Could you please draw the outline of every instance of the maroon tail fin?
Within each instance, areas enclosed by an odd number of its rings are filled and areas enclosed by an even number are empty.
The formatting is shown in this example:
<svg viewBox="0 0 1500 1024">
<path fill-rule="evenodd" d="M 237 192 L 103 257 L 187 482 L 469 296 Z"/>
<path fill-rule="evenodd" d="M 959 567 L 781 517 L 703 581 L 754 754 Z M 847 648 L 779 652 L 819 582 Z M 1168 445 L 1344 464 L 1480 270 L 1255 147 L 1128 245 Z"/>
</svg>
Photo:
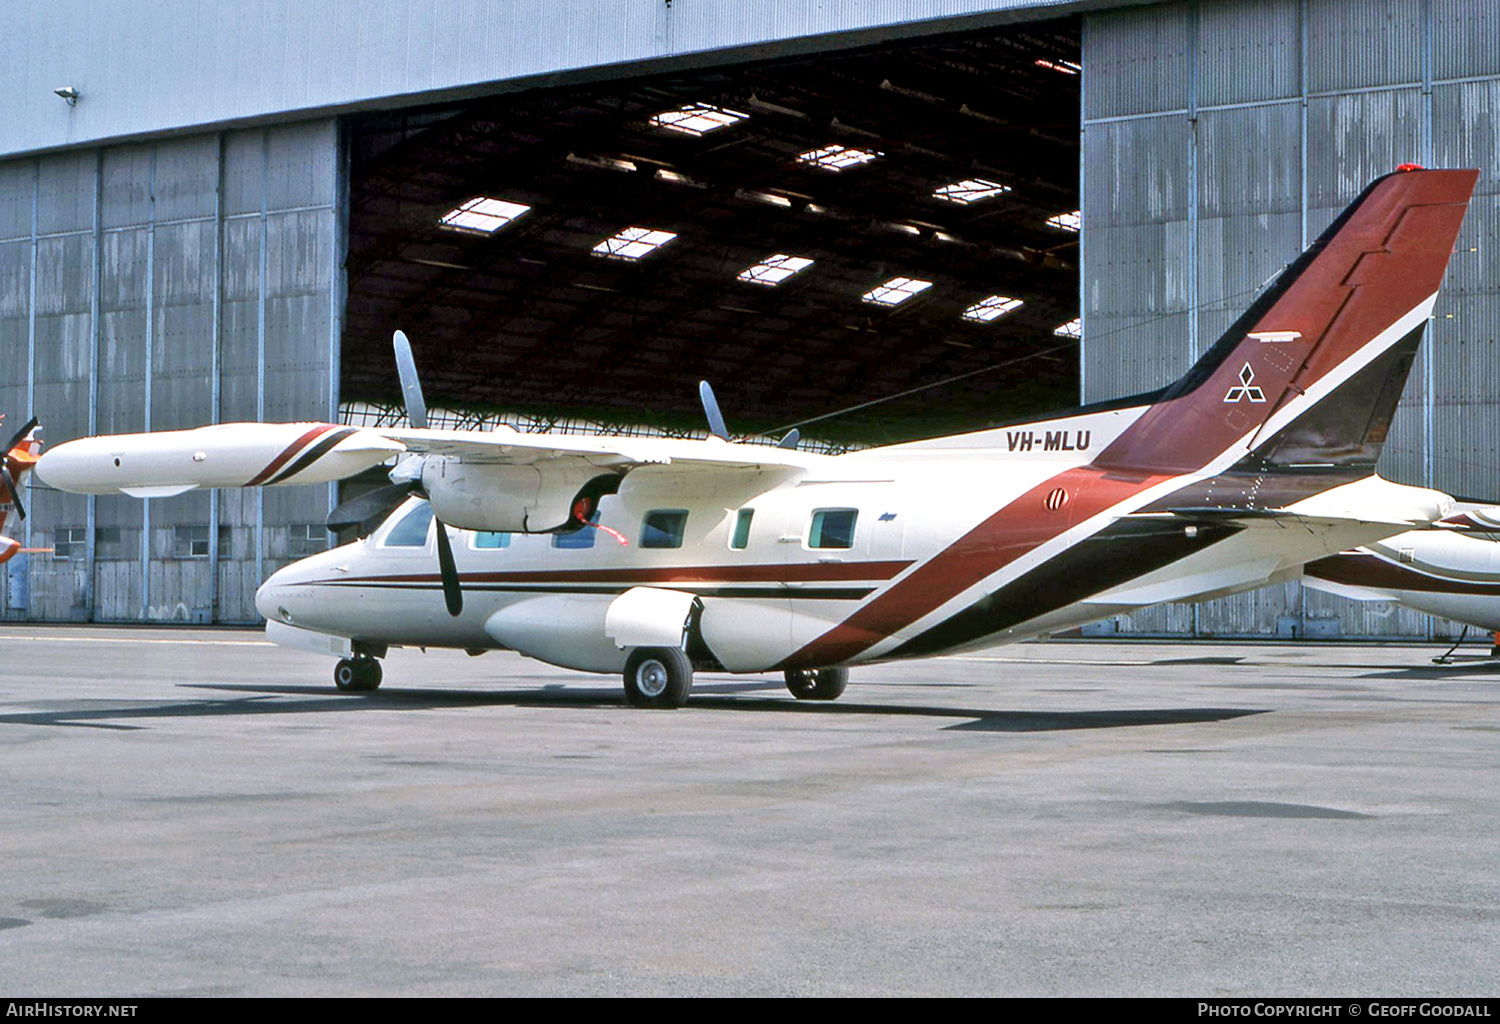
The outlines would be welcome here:
<svg viewBox="0 0 1500 1024">
<path fill-rule="evenodd" d="M 1247 456 L 1253 451 L 1274 466 L 1374 464 L 1450 257 L 1478 172 L 1473 170 L 1410 170 L 1383 176 L 1368 186 L 1300 258 L 1287 268 L 1201 360 L 1094 461 L 1101 468 L 1179 474 Z"/>
</svg>

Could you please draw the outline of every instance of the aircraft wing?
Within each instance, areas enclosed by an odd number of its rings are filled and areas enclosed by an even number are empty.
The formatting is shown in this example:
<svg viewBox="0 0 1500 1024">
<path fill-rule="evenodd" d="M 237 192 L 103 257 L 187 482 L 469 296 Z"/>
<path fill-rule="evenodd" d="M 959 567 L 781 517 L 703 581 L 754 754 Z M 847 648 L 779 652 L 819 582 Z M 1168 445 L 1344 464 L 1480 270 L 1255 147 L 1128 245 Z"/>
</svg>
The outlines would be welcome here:
<svg viewBox="0 0 1500 1024">
<path fill-rule="evenodd" d="M 493 431 L 358 428 L 322 423 L 240 423 L 176 431 L 85 438 L 62 444 L 43 455 L 38 467 L 44 481 L 58 489 L 82 493 L 127 493 L 142 497 L 165 496 L 198 487 L 270 486 L 331 482 L 403 455 L 435 455 L 478 466 L 529 466 L 543 472 L 571 465 L 577 469 L 622 473 L 641 466 L 736 469 L 804 469 L 825 456 L 775 447 L 710 440 L 521 433 L 510 428 Z"/>
<path fill-rule="evenodd" d="M 383 430 L 379 432 L 414 453 L 441 455 L 480 465 L 530 465 L 550 459 L 579 458 L 598 468 L 625 469 L 640 466 L 668 466 L 729 469 L 807 468 L 816 455 L 765 445 L 741 444 L 718 440 L 582 435 L 548 433 L 526 434 L 507 427 L 493 431 L 473 431 L 426 429 Z"/>
</svg>

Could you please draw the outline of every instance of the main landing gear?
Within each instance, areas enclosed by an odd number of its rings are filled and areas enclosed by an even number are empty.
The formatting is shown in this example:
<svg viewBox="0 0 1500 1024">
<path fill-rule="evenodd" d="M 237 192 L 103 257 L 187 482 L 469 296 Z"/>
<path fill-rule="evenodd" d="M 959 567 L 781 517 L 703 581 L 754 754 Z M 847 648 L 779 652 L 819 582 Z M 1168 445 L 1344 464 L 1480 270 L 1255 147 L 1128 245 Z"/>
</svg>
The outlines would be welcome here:
<svg viewBox="0 0 1500 1024">
<path fill-rule="evenodd" d="M 825 668 L 823 669 L 790 669 L 785 671 L 784 676 L 788 690 L 799 700 L 833 701 L 842 695 L 848 683 L 848 668 Z"/>
<path fill-rule="evenodd" d="M 343 659 L 338 662 L 334 671 L 334 681 L 338 690 L 346 692 L 368 692 L 376 690 L 382 681 L 382 670 L 379 662 L 374 658 L 367 655 L 357 655 L 353 658 Z"/>
<path fill-rule="evenodd" d="M 643 708 L 678 708 L 684 706 L 692 686 L 693 666 L 687 654 L 679 648 L 656 648 L 644 647 L 633 650 L 627 660 L 624 672 L 624 687 L 629 704 Z M 841 696 L 847 686 L 849 675 L 847 668 L 789 669 L 784 674 L 788 690 L 799 700 L 832 701 Z"/>
<path fill-rule="evenodd" d="M 643 647 L 633 650 L 626 662 L 624 673 L 624 687 L 629 704 L 643 708 L 678 708 L 684 705 L 692 686 L 693 668 L 687 654 L 679 648 L 661 648 Z"/>
</svg>

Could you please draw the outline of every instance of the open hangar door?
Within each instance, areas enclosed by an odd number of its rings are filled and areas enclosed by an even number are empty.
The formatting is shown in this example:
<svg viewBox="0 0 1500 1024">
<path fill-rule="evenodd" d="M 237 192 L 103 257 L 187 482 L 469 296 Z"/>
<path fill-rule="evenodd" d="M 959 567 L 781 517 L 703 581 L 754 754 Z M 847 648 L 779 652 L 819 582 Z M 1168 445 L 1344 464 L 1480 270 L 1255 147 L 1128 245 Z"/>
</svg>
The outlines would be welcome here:
<svg viewBox="0 0 1500 1024">
<path fill-rule="evenodd" d="M 878 443 L 974 428 L 1077 402 L 1077 354 L 1064 327 L 1078 317 L 1079 41 L 1075 18 L 815 56 L 507 94 L 442 108 L 354 115 L 345 123 L 350 155 L 346 309 L 341 350 L 341 400 L 400 407 L 389 337 L 399 327 L 412 338 L 430 404 L 473 412 L 496 410 L 680 430 L 701 428 L 697 380 L 714 382 L 732 431 L 766 431 L 945 380 L 947 384 L 809 427 L 808 435 L 838 443 Z"/>
</svg>

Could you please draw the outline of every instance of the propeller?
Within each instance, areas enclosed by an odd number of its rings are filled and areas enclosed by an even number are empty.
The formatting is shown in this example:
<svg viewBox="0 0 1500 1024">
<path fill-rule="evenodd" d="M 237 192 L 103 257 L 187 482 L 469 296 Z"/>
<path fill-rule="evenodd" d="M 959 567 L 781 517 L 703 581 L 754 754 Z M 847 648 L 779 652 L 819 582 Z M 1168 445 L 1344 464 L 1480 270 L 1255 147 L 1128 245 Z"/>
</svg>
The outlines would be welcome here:
<svg viewBox="0 0 1500 1024">
<path fill-rule="evenodd" d="M 0 453 L 0 477 L 20 519 L 24 520 L 27 515 L 15 481 L 12 477 L 8 457 L 10 452 L 25 439 L 30 432 L 40 422 L 33 416 L 7 443 Z"/>
<path fill-rule="evenodd" d="M 401 387 L 407 410 L 409 424 L 416 429 L 426 429 L 428 425 L 427 411 L 414 360 L 410 343 L 404 332 L 397 330 L 393 337 L 393 346 Z"/>
<path fill-rule="evenodd" d="M 730 439 L 725 422 L 711 385 L 704 379 L 699 385 L 699 395 L 709 427 L 710 434 L 726 441 Z M 800 430 L 793 428 L 778 442 L 777 447 L 783 449 L 796 449 L 800 441 Z"/>
<path fill-rule="evenodd" d="M 402 501 L 413 495 L 428 498 L 422 488 L 419 457 L 414 455 L 405 460 L 391 474 L 394 482 L 342 503 L 329 514 L 325 525 L 334 531 L 357 525 L 363 533 L 373 523 L 388 517 Z M 409 423 L 414 429 L 426 429 L 428 425 L 427 411 L 410 343 L 404 332 L 397 330 L 393 337 L 393 348 Z M 447 528 L 435 515 L 438 561 L 446 608 L 451 616 L 459 616 L 463 607 L 462 589 Z"/>
<path fill-rule="evenodd" d="M 436 528 L 437 548 L 441 580 L 446 608 L 450 616 L 456 617 L 462 612 L 463 604 L 462 591 L 449 536 L 445 525 L 434 516 L 434 521 Z"/>
<path fill-rule="evenodd" d="M 708 421 L 710 434 L 728 442 L 729 436 L 726 425 L 712 388 L 708 381 L 702 380 L 699 385 L 699 394 L 705 415 Z"/>
<path fill-rule="evenodd" d="M 413 481 L 382 486 L 343 502 L 327 515 L 326 525 L 328 529 L 335 532 L 356 526 L 360 534 L 365 535 L 386 518 L 404 501 L 419 490 L 419 486 Z"/>
</svg>

